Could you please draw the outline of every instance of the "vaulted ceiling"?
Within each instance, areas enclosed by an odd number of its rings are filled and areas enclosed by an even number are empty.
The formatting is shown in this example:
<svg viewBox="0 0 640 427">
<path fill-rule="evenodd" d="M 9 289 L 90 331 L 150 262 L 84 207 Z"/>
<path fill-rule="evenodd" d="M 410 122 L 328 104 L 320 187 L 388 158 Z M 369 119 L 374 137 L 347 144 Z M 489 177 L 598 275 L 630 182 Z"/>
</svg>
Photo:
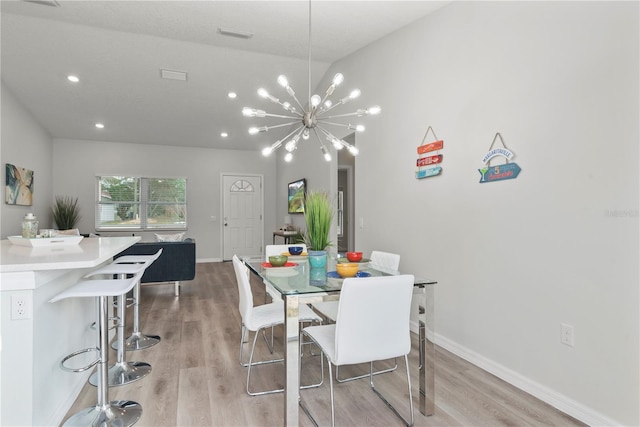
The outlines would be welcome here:
<svg viewBox="0 0 640 427">
<path fill-rule="evenodd" d="M 448 2 L 426 1 L 337 1 L 315 0 L 311 2 L 311 33 L 309 23 L 309 1 L 115 1 L 81 0 L 39 1 L 1 0 L 1 73 L 4 84 L 54 138 L 235 149 L 258 149 L 278 138 L 278 131 L 269 132 L 268 138 L 248 135 L 247 128 L 260 123 L 241 115 L 242 106 L 251 106 L 274 112 L 274 106 L 256 95 L 257 88 L 263 87 L 284 100 L 289 96 L 276 83 L 277 76 L 284 73 L 305 102 L 309 83 L 309 36 L 311 40 L 311 69 L 312 91 L 332 63 L 430 13 Z M 185 81 L 161 78 L 161 69 L 188 73 Z M 218 28 L 254 35 L 248 39 L 221 35 Z M 345 75 L 344 96 L 358 84 Z M 73 84 L 66 79 L 69 74 L 77 75 L 81 81 Z M 228 99 L 230 90 L 237 93 L 237 99 Z M 97 122 L 104 123 L 104 129 L 94 127 Z M 226 132 L 230 135 L 223 139 L 220 132 Z"/>
</svg>

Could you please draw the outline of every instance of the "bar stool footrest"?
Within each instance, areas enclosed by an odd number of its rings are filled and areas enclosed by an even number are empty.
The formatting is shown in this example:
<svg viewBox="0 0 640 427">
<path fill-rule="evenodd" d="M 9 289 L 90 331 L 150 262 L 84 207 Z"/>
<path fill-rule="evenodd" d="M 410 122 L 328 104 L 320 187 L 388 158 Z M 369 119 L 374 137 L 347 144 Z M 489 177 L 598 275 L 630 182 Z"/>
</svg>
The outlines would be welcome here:
<svg viewBox="0 0 640 427">
<path fill-rule="evenodd" d="M 60 367 L 64 370 L 70 372 L 83 372 L 94 367 L 100 360 L 99 356 L 96 360 L 95 360 L 86 366 L 79 368 L 70 368 L 65 366 L 65 362 L 72 358 L 88 352 L 95 352 L 99 354 L 99 349 L 95 348 L 86 348 L 72 353 L 63 358 L 60 363 Z"/>
</svg>

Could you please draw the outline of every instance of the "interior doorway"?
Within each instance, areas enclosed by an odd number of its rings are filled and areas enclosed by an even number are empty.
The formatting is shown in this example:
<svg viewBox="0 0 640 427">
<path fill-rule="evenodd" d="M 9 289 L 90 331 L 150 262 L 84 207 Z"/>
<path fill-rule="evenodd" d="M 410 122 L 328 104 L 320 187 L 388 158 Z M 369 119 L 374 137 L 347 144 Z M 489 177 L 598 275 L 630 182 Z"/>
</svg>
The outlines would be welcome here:
<svg viewBox="0 0 640 427">
<path fill-rule="evenodd" d="M 338 243 L 337 248 L 339 252 L 353 251 L 355 246 L 355 157 L 345 150 L 338 151 L 337 190 L 337 225 Z M 343 139 L 351 144 L 355 146 L 355 134 L 351 134 Z"/>
<path fill-rule="evenodd" d="M 222 223 L 223 247 L 223 260 L 231 260 L 235 253 L 239 256 L 262 257 L 263 237 L 263 210 L 262 177 L 254 175 L 242 175 L 222 174 L 222 205 L 223 219 Z"/>
</svg>

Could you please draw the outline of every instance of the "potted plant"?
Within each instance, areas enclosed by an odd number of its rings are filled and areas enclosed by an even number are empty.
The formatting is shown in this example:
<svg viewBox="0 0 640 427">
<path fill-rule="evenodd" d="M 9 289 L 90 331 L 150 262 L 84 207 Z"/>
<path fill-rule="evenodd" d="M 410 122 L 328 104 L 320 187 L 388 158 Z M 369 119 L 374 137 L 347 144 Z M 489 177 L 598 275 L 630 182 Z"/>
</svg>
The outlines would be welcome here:
<svg viewBox="0 0 640 427">
<path fill-rule="evenodd" d="M 304 239 L 309 252 L 309 260 L 311 267 L 324 267 L 326 264 L 326 248 L 331 245 L 329 238 L 330 229 L 333 218 L 333 207 L 326 192 L 318 191 L 309 191 L 305 198 L 305 210 L 304 214 L 306 225 L 306 231 Z"/>
<path fill-rule="evenodd" d="M 80 219 L 78 200 L 77 198 L 72 198 L 68 196 L 56 196 L 54 204 L 52 208 L 52 213 L 54 222 L 59 230 L 67 230 L 75 228 Z"/>
</svg>

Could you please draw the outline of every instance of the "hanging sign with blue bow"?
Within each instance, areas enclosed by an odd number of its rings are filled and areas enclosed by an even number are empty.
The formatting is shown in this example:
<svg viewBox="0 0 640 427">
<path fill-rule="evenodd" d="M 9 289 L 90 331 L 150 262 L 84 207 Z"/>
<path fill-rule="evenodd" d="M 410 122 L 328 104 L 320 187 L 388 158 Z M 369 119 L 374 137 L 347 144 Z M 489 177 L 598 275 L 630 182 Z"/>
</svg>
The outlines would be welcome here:
<svg viewBox="0 0 640 427">
<path fill-rule="evenodd" d="M 484 166 L 478 170 L 481 175 L 479 183 L 484 183 L 510 179 L 514 179 L 519 175 L 521 168 L 514 162 L 509 163 L 509 160 L 514 157 L 514 153 L 508 149 L 506 147 L 500 133 L 496 133 L 496 134 L 488 152 L 483 157 Z M 491 160 L 497 157 L 502 157 L 506 159 L 504 164 L 493 166 L 491 164 Z M 502 148 L 494 148 L 494 145 L 499 138 Z"/>
</svg>

